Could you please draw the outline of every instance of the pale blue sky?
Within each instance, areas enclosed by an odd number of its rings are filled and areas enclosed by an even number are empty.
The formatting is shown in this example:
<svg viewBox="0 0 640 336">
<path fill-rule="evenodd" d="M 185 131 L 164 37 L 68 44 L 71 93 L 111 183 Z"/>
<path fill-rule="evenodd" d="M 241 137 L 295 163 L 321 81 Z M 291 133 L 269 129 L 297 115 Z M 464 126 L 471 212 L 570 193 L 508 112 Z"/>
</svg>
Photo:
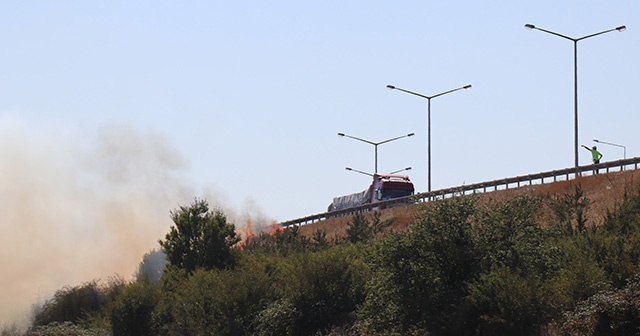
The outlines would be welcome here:
<svg viewBox="0 0 640 336">
<path fill-rule="evenodd" d="M 270 218 L 281 221 L 324 211 L 333 197 L 363 190 L 370 182 L 368 177 L 344 170 L 345 166 L 372 172 L 374 147 L 335 135 L 338 131 L 377 142 L 411 132 L 417 136 L 379 146 L 379 170 L 383 172 L 413 166 L 410 176 L 419 191 L 426 191 L 426 100 L 384 88 L 388 83 L 430 96 L 470 83 L 474 87 L 432 100 L 432 189 L 436 189 L 573 166 L 573 46 L 570 41 L 522 27 L 528 22 L 575 38 L 626 24 L 628 29 L 579 42 L 580 142 L 591 145 L 593 137 L 627 146 L 627 157 L 637 156 L 638 101 L 640 1 L 539 1 L 122 1 L 5 1 L 0 4 L 0 121 L 18 119 L 39 129 L 56 129 L 42 134 L 78 134 L 77 143 L 91 142 L 105 125 L 122 125 L 158 135 L 183 158 L 180 174 L 193 189 L 193 196 L 202 196 L 209 189 L 231 207 L 241 208 L 249 197 Z M 622 158 L 622 149 L 601 146 L 605 161 Z M 589 152 L 580 150 L 580 164 L 589 164 Z"/>
<path fill-rule="evenodd" d="M 640 1 L 362 1 L 153 1 L 0 1 L 0 268 L 11 276 L 0 286 L 0 322 L 24 320 L 33 302 L 44 299 L 63 286 L 119 274 L 129 278 L 141 259 L 170 228 L 169 211 L 199 196 L 223 207 L 240 227 L 249 215 L 255 224 L 288 220 L 325 211 L 333 197 L 364 190 L 371 178 L 343 170 L 347 166 L 370 172 L 374 169 L 373 146 L 335 135 L 340 132 L 377 142 L 412 132 L 417 136 L 379 146 L 379 171 L 386 172 L 412 166 L 410 174 L 418 192 L 426 190 L 426 100 L 384 88 L 388 83 L 429 96 L 472 83 L 473 88 L 432 99 L 432 187 L 438 189 L 573 166 L 573 42 L 523 27 L 526 22 L 576 38 L 623 25 L 629 28 L 579 42 L 580 143 L 591 145 L 594 138 L 627 146 L 627 157 L 640 156 L 637 144 L 638 108 Z M 622 158 L 622 149 L 601 145 L 605 161 Z M 590 164 L 589 152 L 580 149 L 580 164 Z"/>
</svg>

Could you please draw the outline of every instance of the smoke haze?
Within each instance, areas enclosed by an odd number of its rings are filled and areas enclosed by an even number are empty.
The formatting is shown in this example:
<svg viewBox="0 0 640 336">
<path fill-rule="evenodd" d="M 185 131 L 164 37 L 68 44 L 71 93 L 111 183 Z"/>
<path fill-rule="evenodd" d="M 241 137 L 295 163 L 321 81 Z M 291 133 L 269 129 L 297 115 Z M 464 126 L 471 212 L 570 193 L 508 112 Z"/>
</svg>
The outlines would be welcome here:
<svg viewBox="0 0 640 336">
<path fill-rule="evenodd" d="M 44 127 L 30 124 L 18 118 L 4 117 L 0 119 L 0 275 L 0 327 L 14 323 L 24 327 L 32 305 L 49 297 L 57 290 L 66 285 L 75 286 L 94 279 L 103 279 L 118 274 L 128 279 L 135 272 L 145 253 L 157 247 L 157 239 L 163 239 L 171 224 L 169 211 L 192 201 L 195 196 L 206 198 L 213 207 L 222 203 L 210 189 L 198 196 L 194 188 L 188 185 L 184 176 L 187 167 L 185 158 L 160 134 L 149 131 L 144 132 L 125 125 L 108 125 L 88 131 L 70 130 L 63 127 Z M 236 227 L 253 217 L 265 226 L 269 222 L 253 202 L 248 199 L 240 216 L 228 207 L 221 206 Z"/>
</svg>

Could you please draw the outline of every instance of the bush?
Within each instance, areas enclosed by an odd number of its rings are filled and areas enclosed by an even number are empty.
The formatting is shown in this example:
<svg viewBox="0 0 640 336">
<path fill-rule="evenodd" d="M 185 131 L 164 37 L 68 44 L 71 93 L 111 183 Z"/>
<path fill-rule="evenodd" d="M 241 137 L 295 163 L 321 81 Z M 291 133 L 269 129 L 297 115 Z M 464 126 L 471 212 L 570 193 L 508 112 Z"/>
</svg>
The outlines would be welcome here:
<svg viewBox="0 0 640 336">
<path fill-rule="evenodd" d="M 244 251 L 249 253 L 258 254 L 276 254 L 285 257 L 292 253 L 305 251 L 313 245 L 306 237 L 300 234 L 299 226 L 291 226 L 271 234 L 263 233 L 256 237 L 252 237 L 248 242 Z M 321 240 L 315 244 L 318 245 L 322 243 L 323 238 L 326 244 L 326 232 L 322 238 L 322 233 L 319 233 L 317 238 Z"/>
<path fill-rule="evenodd" d="M 162 327 L 166 331 L 170 331 L 174 334 L 200 335 L 204 334 L 221 335 L 241 335 L 250 334 L 253 327 L 252 322 L 260 311 L 264 308 L 270 299 L 271 283 L 261 267 L 251 268 L 240 267 L 234 270 L 207 270 L 199 269 L 186 279 L 180 283 L 178 287 L 171 291 L 165 291 L 163 294 L 168 307 L 164 307 L 171 313 L 171 323 Z"/>
<path fill-rule="evenodd" d="M 112 305 L 109 313 L 112 331 L 114 336 L 121 336 L 134 335 L 139 336 L 154 335 L 153 328 L 152 316 L 158 300 L 155 286 L 148 282 L 141 281 L 129 284 L 122 292 Z"/>
<path fill-rule="evenodd" d="M 559 311 L 555 305 L 555 294 L 550 282 L 535 276 L 523 276 L 507 267 L 498 267 L 491 271 L 480 275 L 478 279 L 469 284 L 469 295 L 465 300 L 465 309 L 470 310 L 465 313 L 468 317 L 464 326 L 465 333 L 483 335 L 539 335 L 541 328 Z"/>
<path fill-rule="evenodd" d="M 625 286 L 628 279 L 632 277 L 640 271 L 640 193 L 633 196 L 626 196 L 622 204 L 614 211 L 608 212 L 603 224 L 594 228 L 589 232 L 588 237 L 590 240 L 590 247 L 594 256 L 600 265 L 606 272 L 614 287 L 621 288 Z"/>
<path fill-rule="evenodd" d="M 598 335 L 637 335 L 640 331 L 640 274 L 637 274 L 629 281 L 627 286 L 620 290 L 610 290 L 601 292 L 591 297 L 587 300 L 578 305 L 576 309 L 566 314 L 561 330 L 564 335 L 579 335 L 583 336 Z"/>
<path fill-rule="evenodd" d="M 356 246 L 336 246 L 317 252 L 305 252 L 293 254 L 279 263 L 273 273 L 275 286 L 280 299 L 272 303 L 264 310 L 260 314 L 256 322 L 256 329 L 265 335 L 271 332 L 286 332 L 282 335 L 312 335 L 350 318 L 350 314 L 356 310 L 357 305 L 364 300 L 364 286 L 368 278 L 368 269 L 359 257 L 360 254 Z"/>
<path fill-rule="evenodd" d="M 40 309 L 36 309 L 33 326 L 42 326 L 47 325 L 53 322 L 68 322 L 84 324 L 92 323 L 91 319 L 99 319 L 104 317 L 105 309 L 109 303 L 113 301 L 125 286 L 124 279 L 117 277 L 113 277 L 106 286 L 100 286 L 97 281 L 90 281 L 80 286 L 72 287 L 68 286 L 59 290 L 54 294 L 53 298 L 47 301 Z"/>
<path fill-rule="evenodd" d="M 61 323 L 53 322 L 45 326 L 38 326 L 33 328 L 26 333 L 25 336 L 110 336 L 110 332 L 104 329 L 94 328 L 85 329 L 87 328 L 82 328 L 70 322 L 65 322 Z"/>
<path fill-rule="evenodd" d="M 456 309 L 456 305 L 465 295 L 465 282 L 469 281 L 478 270 L 479 264 L 479 255 L 476 251 L 476 239 L 471 227 L 471 219 L 476 210 L 476 197 L 467 196 L 454 198 L 431 203 L 424 207 L 418 220 L 410 226 L 410 233 L 393 233 L 386 236 L 375 246 L 369 257 L 369 261 L 373 276 L 367 286 L 368 292 L 365 303 L 360 307 L 360 315 L 366 322 L 367 327 L 372 329 L 403 333 L 442 329 L 453 323 L 451 316 Z"/>
</svg>

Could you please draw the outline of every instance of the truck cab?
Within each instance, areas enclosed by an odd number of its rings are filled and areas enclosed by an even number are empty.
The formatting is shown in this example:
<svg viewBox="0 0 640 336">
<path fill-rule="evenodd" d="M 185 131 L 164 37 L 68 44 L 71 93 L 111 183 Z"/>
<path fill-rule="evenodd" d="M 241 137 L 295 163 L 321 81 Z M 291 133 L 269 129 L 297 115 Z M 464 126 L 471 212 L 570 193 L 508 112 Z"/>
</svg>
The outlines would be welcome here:
<svg viewBox="0 0 640 336">
<path fill-rule="evenodd" d="M 407 175 L 387 174 L 374 174 L 372 188 L 374 191 L 372 195 L 371 203 L 373 203 L 396 198 L 409 196 L 414 194 L 414 186 Z"/>
</svg>

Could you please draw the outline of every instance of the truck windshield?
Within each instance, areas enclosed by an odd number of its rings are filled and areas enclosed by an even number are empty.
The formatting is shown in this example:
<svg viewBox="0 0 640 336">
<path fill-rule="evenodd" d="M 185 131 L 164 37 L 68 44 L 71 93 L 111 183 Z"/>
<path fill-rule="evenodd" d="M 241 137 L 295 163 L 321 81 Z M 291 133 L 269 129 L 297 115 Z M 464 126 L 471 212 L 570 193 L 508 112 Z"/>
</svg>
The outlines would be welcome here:
<svg viewBox="0 0 640 336">
<path fill-rule="evenodd" d="M 409 196 L 413 194 L 414 193 L 410 190 L 394 189 L 383 188 L 382 191 L 382 200 L 392 199 L 402 197 Z"/>
</svg>

